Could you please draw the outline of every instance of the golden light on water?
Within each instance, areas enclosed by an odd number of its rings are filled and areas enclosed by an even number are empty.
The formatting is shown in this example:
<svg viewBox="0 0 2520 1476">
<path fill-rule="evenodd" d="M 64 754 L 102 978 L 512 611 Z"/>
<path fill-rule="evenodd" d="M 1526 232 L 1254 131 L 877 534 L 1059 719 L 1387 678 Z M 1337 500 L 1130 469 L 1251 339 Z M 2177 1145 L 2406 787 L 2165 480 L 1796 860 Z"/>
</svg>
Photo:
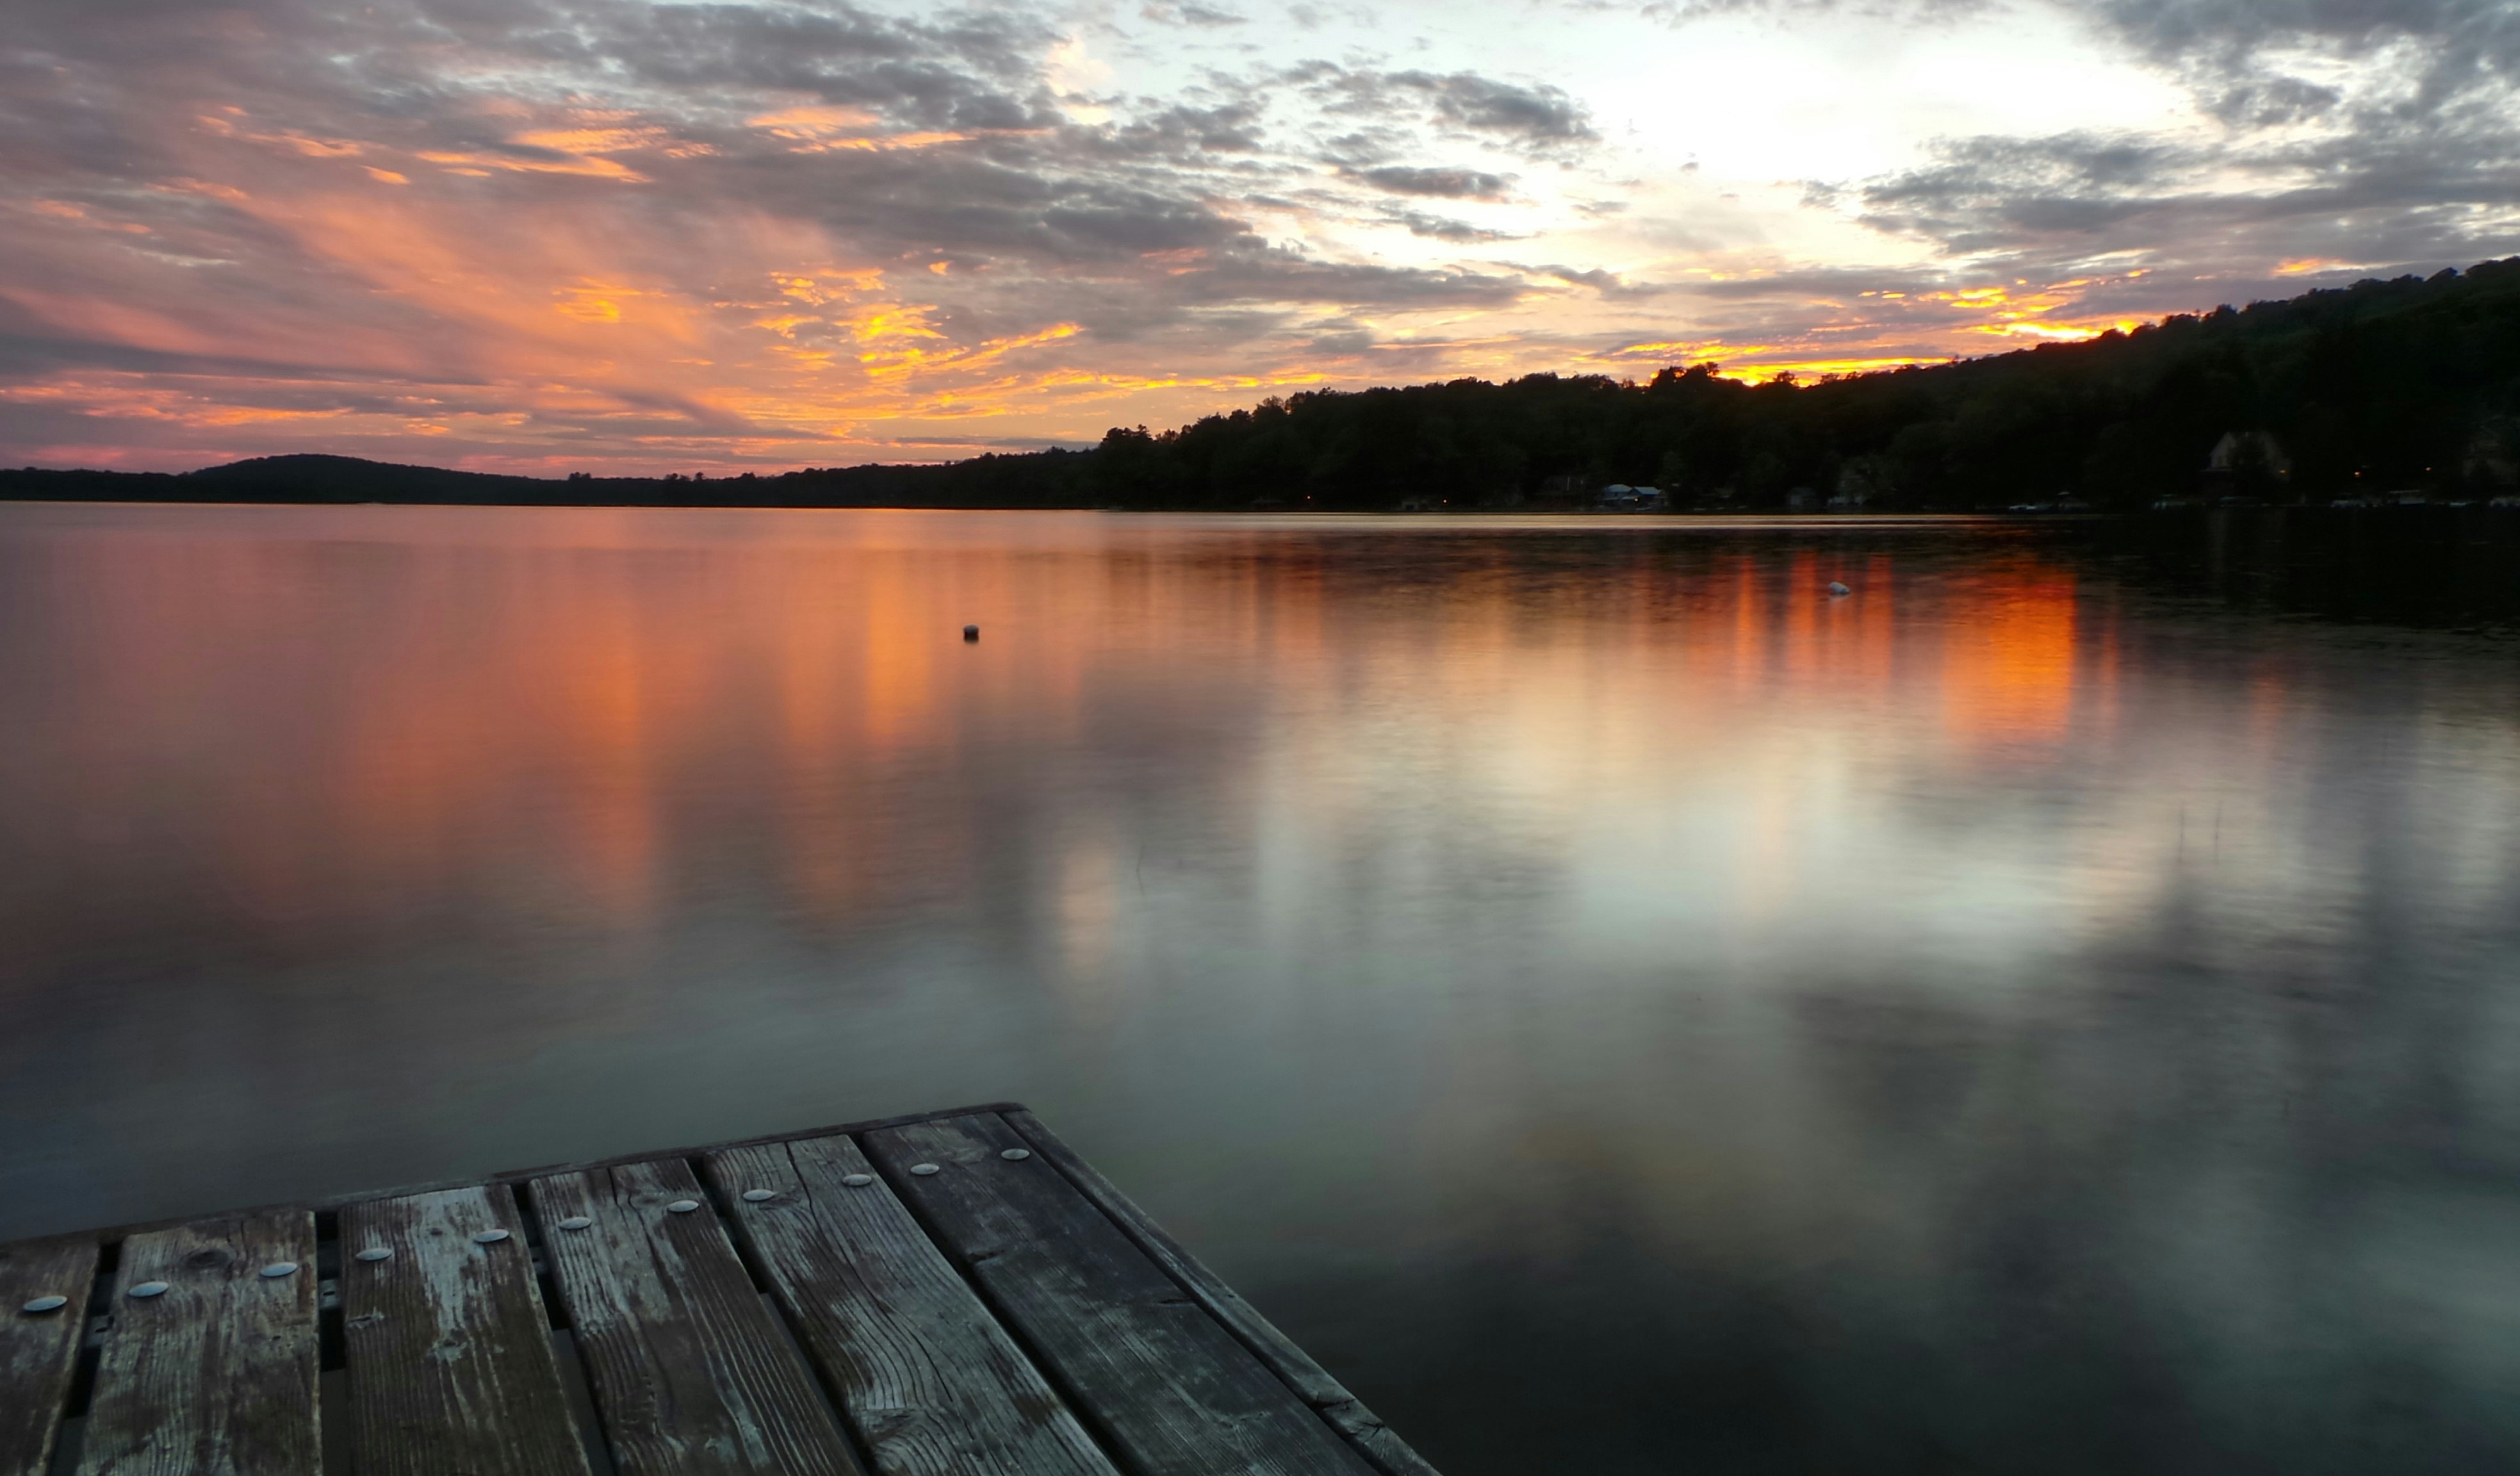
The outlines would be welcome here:
<svg viewBox="0 0 2520 1476">
<path fill-rule="evenodd" d="M 1594 792 L 1606 763 L 1660 790 L 1671 754 L 1799 782 L 1733 748 L 1750 729 L 1830 734 L 1920 763 L 1942 746 L 2033 752 L 2065 739 L 2108 663 L 2108 633 L 2081 608 L 2075 577 L 2026 553 L 1967 580 L 1914 586 L 1890 555 L 1711 549 L 1675 567 L 1641 538 L 1612 606 L 1557 601 L 1515 578 L 1465 576 L 1417 596 L 1433 619 L 1382 617 L 1354 571 L 1365 543 L 1205 536 L 1196 558 L 1151 557 L 1173 535 L 1084 518 L 1019 537 L 903 552 L 922 514 L 822 514 L 778 523 L 793 544 L 647 548 L 652 521 L 608 514 L 618 547 L 540 543 L 536 517 L 443 512 L 393 514 L 417 526 L 504 528 L 488 548 L 424 541 L 354 576 L 415 597 L 362 637 L 374 661 L 339 667 L 286 633 L 337 621 L 344 565 L 332 546 L 212 540 L 185 556 L 181 578 L 124 558 L 91 571 L 112 585 L 79 698 L 44 716 L 46 747 L 103 755 L 79 768 L 78 805 L 99 814 L 133 811 L 203 743 L 225 756 L 200 845 L 238 856 L 241 882 L 277 913 L 358 898 L 372 885 L 444 887 L 491 863 L 476 850 L 520 804 L 544 819 L 527 831 L 537 867 L 588 905 L 626 918 L 656 905 L 682 774 L 698 763 L 770 769 L 792 808 L 778 824 L 800 905 L 854 906 L 893 869 L 872 860 L 906 845 L 925 854 L 964 846 L 954 833 L 894 834 L 869 779 L 890 765 L 949 762 L 1021 714 L 1023 742 L 1056 750 L 1168 692 L 1193 703 L 1261 672 L 1294 726 L 1239 735 L 1373 768 L 1457 749 L 1463 734 L 1533 792 Z M 203 728 L 220 693 L 275 688 L 298 693 L 286 740 L 266 749 Z M 420 597 L 456 578 L 474 594 L 459 607 Z M 296 812 L 338 814 L 340 827 L 302 826 Z"/>
</svg>

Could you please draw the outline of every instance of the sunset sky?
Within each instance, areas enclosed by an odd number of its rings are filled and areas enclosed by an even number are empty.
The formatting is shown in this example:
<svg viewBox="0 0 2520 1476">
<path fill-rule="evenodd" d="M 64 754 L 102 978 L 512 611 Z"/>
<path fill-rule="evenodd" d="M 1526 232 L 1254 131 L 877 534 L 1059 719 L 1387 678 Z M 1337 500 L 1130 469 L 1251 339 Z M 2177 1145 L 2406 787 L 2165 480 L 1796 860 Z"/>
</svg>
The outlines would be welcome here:
<svg viewBox="0 0 2520 1476">
<path fill-rule="evenodd" d="M 1634 376 L 1710 357 L 1742 374 L 1860 368 L 2083 336 L 2112 324 L 2520 251 L 2520 25 L 2499 0 L 2113 0 L 2077 6 L 1963 0 L 1543 0 L 1497 4 L 1224 0 L 969 6 L 528 0 L 14 0 L 0 43 L 0 464 L 174 470 L 292 450 L 527 472 L 776 470 L 1091 442 L 1112 424 L 1165 425 L 1293 390 L 1548 371 Z"/>
</svg>

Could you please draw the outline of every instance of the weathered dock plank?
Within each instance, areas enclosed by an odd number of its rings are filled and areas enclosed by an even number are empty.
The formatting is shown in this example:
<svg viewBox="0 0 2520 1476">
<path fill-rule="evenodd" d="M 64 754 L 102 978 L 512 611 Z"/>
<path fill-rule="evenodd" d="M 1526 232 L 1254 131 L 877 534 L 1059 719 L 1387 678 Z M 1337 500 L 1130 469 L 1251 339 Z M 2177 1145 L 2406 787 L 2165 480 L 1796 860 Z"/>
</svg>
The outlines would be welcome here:
<svg viewBox="0 0 2520 1476">
<path fill-rule="evenodd" d="M 500 1175 L 495 1179 L 88 1232 L 0 1247 L 0 1476 L 1434 1476 L 1357 1399 L 1019 1105 L 1004 1103 Z M 326 1319 L 338 1282 L 338 1338 Z"/>
<path fill-rule="evenodd" d="M 316 1476 L 320 1466 L 317 1386 L 319 1353 L 316 1238 L 312 1216 L 302 1209 L 211 1220 L 133 1236 L 123 1243 L 98 1369 L 78 1467 L 83 1476 Z"/>
<path fill-rule="evenodd" d="M 753 1257 L 840 1399 L 881 1476 L 1116 1476 L 1111 1464 L 848 1138 L 835 1136 L 712 1152 L 704 1165 Z"/>
<path fill-rule="evenodd" d="M 1007 1123 L 995 1114 L 922 1123 L 866 1134 L 865 1149 L 979 1283 L 999 1311 L 1040 1355 L 1133 1471 L 1146 1476 L 1356 1476 L 1372 1470 L 1349 1444 Z"/>
<path fill-rule="evenodd" d="M 506 1185 L 427 1193 L 352 1206 L 340 1212 L 342 1334 L 357 1468 L 366 1476 L 588 1476 L 586 1456 L 562 1385 L 521 1223 Z"/>
<path fill-rule="evenodd" d="M 51 1461 L 87 1320 L 90 1296 L 100 1261 L 100 1248 L 92 1237 L 66 1236 L 0 1246 L 0 1476 L 43 1476 Z"/>
<path fill-rule="evenodd" d="M 623 1476 L 861 1476 L 829 1405 L 748 1276 L 689 1165 L 668 1159 L 534 1180 L 530 1190 L 547 1256 L 590 1377 L 614 1462 Z"/>
<path fill-rule="evenodd" d="M 1062 1174 L 1170 1276 L 1180 1283 L 1283 1381 L 1360 1449 L 1372 1464 L 1388 1476 L 1438 1476 L 1433 1468 L 1303 1350 L 1186 1250 L 1120 1190 L 1026 1109 L 1017 1107 L 1001 1114 L 1028 1146 Z"/>
</svg>

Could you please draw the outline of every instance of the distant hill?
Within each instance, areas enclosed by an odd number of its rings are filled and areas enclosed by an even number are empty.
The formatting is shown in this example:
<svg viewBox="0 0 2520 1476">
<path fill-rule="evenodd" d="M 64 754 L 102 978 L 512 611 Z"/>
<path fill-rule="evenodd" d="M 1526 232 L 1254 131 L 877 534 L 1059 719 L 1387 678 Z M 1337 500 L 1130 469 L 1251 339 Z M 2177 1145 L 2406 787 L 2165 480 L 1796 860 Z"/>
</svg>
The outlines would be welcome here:
<svg viewBox="0 0 2520 1476">
<path fill-rule="evenodd" d="M 249 459 L 189 473 L 179 479 L 220 500 L 287 502 L 364 502 L 497 504 L 539 501 L 552 488 L 573 485 L 548 479 L 373 462 L 356 458 L 316 454 L 299 454 Z"/>
<path fill-rule="evenodd" d="M 299 454 L 249 459 L 183 473 L 136 473 L 79 470 L 0 470 L 0 499 L 220 503 L 582 506 L 960 507 L 1038 508 L 1084 505 L 1046 491 L 1068 461 L 1084 461 L 1086 453 L 1055 451 L 1012 457 L 989 457 L 939 466 L 873 466 L 797 471 L 773 475 L 542 478 L 383 463 L 342 456 Z"/>
<path fill-rule="evenodd" d="M 1388 509 L 1408 500 L 1454 508 L 1574 505 L 1615 481 L 1663 488 L 1672 506 L 1760 509 L 1836 503 L 1885 509 L 1971 509 L 2074 495 L 2106 509 L 2201 494 L 2293 501 L 2412 490 L 2470 499 L 2520 485 L 2520 257 L 2420 279 L 2408 277 L 2189 315 L 2087 341 L 1807 383 L 1738 384 L 1707 365 L 1668 368 L 1645 383 L 1543 373 L 1500 384 L 1471 379 L 1409 387 L 1301 393 L 1162 432 L 1115 426 L 1095 449 L 986 457 L 939 467 L 874 466 L 728 478 L 529 478 L 307 455 L 256 459 L 181 474 L 0 470 L 0 497 L 24 499 L 611 505 Z"/>
</svg>

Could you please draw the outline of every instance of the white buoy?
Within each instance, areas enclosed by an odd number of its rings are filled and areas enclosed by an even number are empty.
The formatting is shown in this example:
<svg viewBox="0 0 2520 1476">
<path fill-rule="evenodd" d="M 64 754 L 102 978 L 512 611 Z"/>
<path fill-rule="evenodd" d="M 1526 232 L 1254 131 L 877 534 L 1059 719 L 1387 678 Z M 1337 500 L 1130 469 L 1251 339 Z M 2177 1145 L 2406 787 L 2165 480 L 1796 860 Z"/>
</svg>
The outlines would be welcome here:
<svg viewBox="0 0 2520 1476">
<path fill-rule="evenodd" d="M 1852 591 L 1848 586 L 1841 582 L 1831 581 L 1826 587 L 1826 592 L 1831 599 L 1842 598 L 1851 595 Z"/>
</svg>

